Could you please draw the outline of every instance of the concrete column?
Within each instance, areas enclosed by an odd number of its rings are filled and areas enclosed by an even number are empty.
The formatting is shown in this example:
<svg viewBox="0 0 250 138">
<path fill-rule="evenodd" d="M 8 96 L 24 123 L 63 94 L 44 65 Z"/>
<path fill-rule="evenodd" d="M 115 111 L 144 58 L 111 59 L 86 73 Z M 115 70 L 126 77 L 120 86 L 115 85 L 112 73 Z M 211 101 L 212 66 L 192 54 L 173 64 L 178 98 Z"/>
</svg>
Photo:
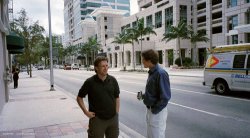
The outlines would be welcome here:
<svg viewBox="0 0 250 138">
<path fill-rule="evenodd" d="M 115 68 L 115 63 L 116 65 L 115 60 L 115 53 L 112 53 L 112 68 Z"/>
<path fill-rule="evenodd" d="M 117 55 L 117 68 L 121 67 L 122 61 L 122 52 L 118 52 Z"/>
<path fill-rule="evenodd" d="M 162 59 L 163 64 L 163 67 L 166 67 L 166 51 L 164 50 L 162 50 L 162 57 L 163 61 Z"/>
</svg>

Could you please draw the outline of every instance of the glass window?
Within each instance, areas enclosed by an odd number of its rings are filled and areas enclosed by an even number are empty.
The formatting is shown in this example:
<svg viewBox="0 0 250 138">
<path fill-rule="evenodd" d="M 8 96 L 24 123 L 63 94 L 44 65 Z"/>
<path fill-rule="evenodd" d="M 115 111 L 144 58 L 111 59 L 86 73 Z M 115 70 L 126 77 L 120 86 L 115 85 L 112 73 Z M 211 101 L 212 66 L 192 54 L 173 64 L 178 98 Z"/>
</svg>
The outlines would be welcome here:
<svg viewBox="0 0 250 138">
<path fill-rule="evenodd" d="M 150 15 L 146 17 L 146 26 L 148 27 L 153 25 L 152 22 L 152 15 Z"/>
<path fill-rule="evenodd" d="M 117 6 L 117 9 L 126 10 L 130 11 L 129 10 L 131 9 L 127 6 Z"/>
<path fill-rule="evenodd" d="M 126 4 L 130 4 L 129 0 L 117 0 L 117 3 Z"/>
<path fill-rule="evenodd" d="M 180 5 L 180 20 L 182 20 L 186 22 L 187 20 L 187 6 L 185 5 Z"/>
<path fill-rule="evenodd" d="M 250 24 L 250 11 L 248 11 L 245 13 L 246 23 L 246 24 Z M 250 0 L 249 0 L 249 1 L 250 1 Z"/>
<path fill-rule="evenodd" d="M 250 3 L 250 0 L 246 0 L 246 3 Z"/>
<path fill-rule="evenodd" d="M 248 55 L 247 68 L 250 69 L 250 55 Z"/>
<path fill-rule="evenodd" d="M 158 28 L 162 27 L 162 11 L 158 11 L 160 12 L 155 13 L 155 27 Z"/>
<path fill-rule="evenodd" d="M 234 7 L 237 6 L 237 0 L 228 0 L 228 5 L 229 9 L 230 7 Z"/>
<path fill-rule="evenodd" d="M 103 0 L 104 2 L 108 2 L 115 3 L 115 0 Z"/>
<path fill-rule="evenodd" d="M 246 55 L 235 55 L 233 64 L 233 68 L 244 68 Z"/>
<path fill-rule="evenodd" d="M 170 31 L 168 30 L 169 26 L 173 25 L 173 7 L 168 7 L 170 8 L 165 9 L 165 32 L 166 32 Z"/>
<path fill-rule="evenodd" d="M 238 44 L 238 35 L 232 35 L 232 44 Z"/>
<path fill-rule="evenodd" d="M 132 21 L 132 26 L 133 28 L 137 26 L 137 22 L 135 20 L 133 23 Z"/>
<path fill-rule="evenodd" d="M 230 17 L 228 23 L 229 21 L 229 27 L 228 25 L 229 29 L 229 30 L 233 30 L 234 28 L 234 27 L 238 26 L 238 15 L 234 15 L 236 16 L 232 16 Z"/>
</svg>

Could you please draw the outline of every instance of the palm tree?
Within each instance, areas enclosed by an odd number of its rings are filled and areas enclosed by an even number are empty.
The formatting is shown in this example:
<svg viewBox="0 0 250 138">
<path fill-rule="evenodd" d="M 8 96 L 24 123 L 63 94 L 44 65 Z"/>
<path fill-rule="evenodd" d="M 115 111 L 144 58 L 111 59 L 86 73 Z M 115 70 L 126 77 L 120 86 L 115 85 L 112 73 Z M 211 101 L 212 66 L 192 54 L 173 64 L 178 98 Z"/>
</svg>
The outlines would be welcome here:
<svg viewBox="0 0 250 138">
<path fill-rule="evenodd" d="M 151 34 L 157 35 L 155 31 L 153 30 L 153 26 L 150 26 L 144 27 L 144 18 L 138 19 L 138 16 L 137 18 L 137 26 L 134 28 L 132 28 L 132 32 L 133 30 L 139 39 L 140 37 L 141 45 L 140 43 L 141 57 L 142 55 L 142 37 L 146 35 Z M 143 67 L 142 65 L 142 61 L 141 63 L 141 71 Z"/>
<path fill-rule="evenodd" d="M 79 47 L 79 51 L 81 54 L 85 54 L 86 56 L 86 63 L 88 63 L 87 60 L 88 55 L 91 55 L 92 58 L 90 59 L 94 59 L 95 57 L 95 52 L 96 54 L 99 49 L 100 51 L 100 45 L 101 45 L 97 40 L 95 37 L 89 37 L 87 42 L 82 45 Z M 91 62 L 93 62 L 92 60 Z"/>
<path fill-rule="evenodd" d="M 162 40 L 166 40 L 166 42 L 169 42 L 171 40 L 177 39 L 178 43 L 177 44 L 177 49 L 179 53 L 180 63 L 181 61 L 181 66 L 183 65 L 182 60 L 180 48 L 180 39 L 186 39 L 188 38 L 187 33 L 188 35 L 187 27 L 186 23 L 184 21 L 180 21 L 177 26 L 169 26 L 169 32 L 164 33 L 163 36 L 164 36 Z"/>
<path fill-rule="evenodd" d="M 194 57 L 194 61 L 197 66 L 198 61 L 197 57 L 198 59 L 197 52 L 198 54 L 196 44 L 198 42 L 207 42 L 210 40 L 206 37 L 207 33 L 206 35 L 206 30 L 202 29 L 204 30 L 199 30 L 196 32 L 194 32 L 192 26 L 189 26 L 188 29 L 189 34 L 188 39 L 190 39 L 193 49 Z"/>
<path fill-rule="evenodd" d="M 124 62 L 125 57 L 124 48 L 124 44 L 131 43 L 132 43 L 130 39 L 129 41 L 128 33 L 127 35 L 125 28 L 121 33 L 118 33 L 117 37 L 116 35 L 113 42 L 112 43 L 122 44 L 123 46 L 123 54 L 122 59 L 123 69 L 125 72 L 126 68 L 126 64 Z"/>
<path fill-rule="evenodd" d="M 132 60 L 133 64 L 132 62 L 133 69 L 135 72 L 135 62 L 134 53 L 135 53 L 134 50 L 135 52 L 134 47 L 134 42 L 135 40 L 138 44 L 139 40 L 138 42 L 138 33 L 137 35 L 135 31 L 133 31 L 133 28 L 127 28 L 126 31 L 127 29 L 128 38 L 129 42 L 130 40 L 132 44 Z"/>
</svg>

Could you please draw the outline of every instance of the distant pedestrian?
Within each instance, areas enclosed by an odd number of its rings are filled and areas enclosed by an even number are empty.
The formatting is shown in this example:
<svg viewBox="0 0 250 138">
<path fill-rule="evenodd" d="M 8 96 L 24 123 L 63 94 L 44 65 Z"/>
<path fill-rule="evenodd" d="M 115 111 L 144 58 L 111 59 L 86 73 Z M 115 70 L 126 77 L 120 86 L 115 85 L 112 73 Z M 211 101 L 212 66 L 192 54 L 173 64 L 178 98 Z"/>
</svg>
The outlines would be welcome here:
<svg viewBox="0 0 250 138">
<path fill-rule="evenodd" d="M 105 57 L 97 57 L 94 62 L 94 67 L 96 74 L 86 80 L 80 89 L 77 97 L 77 101 L 84 114 L 89 118 L 89 122 L 88 137 L 91 138 L 104 138 L 104 134 L 106 138 L 118 138 L 119 134 L 119 125 L 118 116 L 120 105 L 120 101 L 119 96 L 120 92 L 117 80 L 112 76 L 108 74 L 108 59 Z M 89 109 L 87 109 L 82 99 L 88 94 L 88 99 Z"/>
<path fill-rule="evenodd" d="M 12 73 L 13 73 L 14 87 L 14 89 L 18 88 L 18 84 L 19 74 L 19 69 L 18 68 L 14 68 Z"/>
<path fill-rule="evenodd" d="M 159 57 L 157 52 L 151 49 L 149 50 L 143 51 L 142 56 L 142 61 L 144 65 L 145 68 L 149 68 L 147 82 L 145 90 L 145 94 L 142 94 L 138 93 L 137 97 L 139 100 L 142 99 L 147 108 L 146 118 L 147 126 L 147 138 L 165 138 L 166 124 L 168 112 L 167 107 L 167 105 L 171 97 L 170 83 L 168 74 L 164 69 L 159 66 L 158 61 Z"/>
</svg>

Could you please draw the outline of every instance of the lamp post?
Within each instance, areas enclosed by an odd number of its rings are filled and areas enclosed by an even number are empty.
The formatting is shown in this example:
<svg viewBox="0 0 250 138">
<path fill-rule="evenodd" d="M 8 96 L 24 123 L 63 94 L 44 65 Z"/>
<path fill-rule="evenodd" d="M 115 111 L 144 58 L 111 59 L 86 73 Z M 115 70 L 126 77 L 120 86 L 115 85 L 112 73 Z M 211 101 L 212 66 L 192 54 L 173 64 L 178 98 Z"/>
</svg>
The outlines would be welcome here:
<svg viewBox="0 0 250 138">
<path fill-rule="evenodd" d="M 53 68 L 53 63 L 52 48 L 52 41 L 51 26 L 51 17 L 50 4 L 50 0 L 48 0 L 48 15 L 49 29 L 49 37 L 50 51 L 50 56 L 49 54 L 50 58 L 50 91 L 54 91 L 55 90 L 54 87 L 54 83 Z"/>
</svg>

